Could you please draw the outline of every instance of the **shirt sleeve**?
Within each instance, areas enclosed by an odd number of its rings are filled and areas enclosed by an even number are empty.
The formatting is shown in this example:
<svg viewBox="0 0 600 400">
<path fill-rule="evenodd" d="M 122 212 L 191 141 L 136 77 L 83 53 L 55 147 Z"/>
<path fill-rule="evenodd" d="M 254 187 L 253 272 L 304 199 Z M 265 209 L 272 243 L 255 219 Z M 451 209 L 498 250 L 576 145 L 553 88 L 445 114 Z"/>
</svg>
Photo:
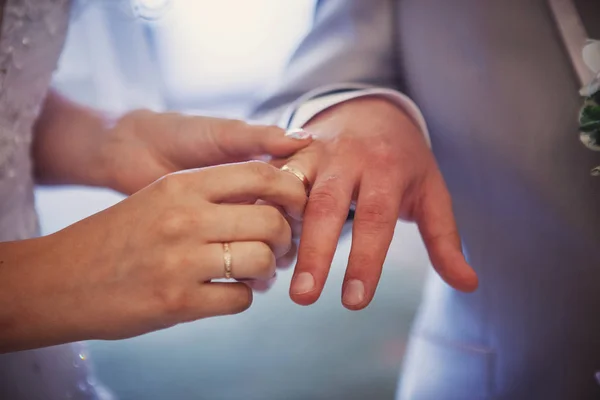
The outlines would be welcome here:
<svg viewBox="0 0 600 400">
<path fill-rule="evenodd" d="M 303 96 L 291 105 L 283 115 L 279 125 L 292 129 L 303 127 L 308 121 L 321 112 L 340 103 L 361 97 L 374 96 L 385 98 L 406 112 L 413 121 L 420 129 L 428 145 L 431 146 L 430 136 L 426 122 L 418 106 L 407 96 L 395 90 L 391 89 L 375 87 L 369 87 L 365 85 L 355 84 L 348 85 L 332 85 L 314 90 Z"/>
</svg>

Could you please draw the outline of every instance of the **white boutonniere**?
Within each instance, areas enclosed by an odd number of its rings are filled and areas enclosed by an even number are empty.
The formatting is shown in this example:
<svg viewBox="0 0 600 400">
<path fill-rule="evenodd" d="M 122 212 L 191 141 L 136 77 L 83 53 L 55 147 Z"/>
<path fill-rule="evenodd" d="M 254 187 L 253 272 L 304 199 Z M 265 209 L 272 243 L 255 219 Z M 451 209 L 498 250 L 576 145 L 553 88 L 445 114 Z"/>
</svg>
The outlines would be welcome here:
<svg viewBox="0 0 600 400">
<path fill-rule="evenodd" d="M 583 58 L 588 68 L 595 74 L 595 78 L 587 85 L 580 90 L 580 94 L 585 98 L 583 107 L 581 109 L 579 117 L 579 123 L 580 139 L 585 146 L 594 151 L 600 151 L 600 40 L 589 40 L 584 47 L 583 52 Z M 592 169 L 592 175 L 596 176 L 600 176 L 600 166 Z"/>
</svg>

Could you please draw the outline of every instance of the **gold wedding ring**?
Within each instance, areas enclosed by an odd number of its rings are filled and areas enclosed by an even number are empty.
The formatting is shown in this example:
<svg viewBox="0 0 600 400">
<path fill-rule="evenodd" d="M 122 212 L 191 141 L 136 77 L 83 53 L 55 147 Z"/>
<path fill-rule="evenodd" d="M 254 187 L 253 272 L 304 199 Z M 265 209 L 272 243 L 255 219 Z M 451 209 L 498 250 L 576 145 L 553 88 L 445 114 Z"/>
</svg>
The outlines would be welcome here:
<svg viewBox="0 0 600 400">
<path fill-rule="evenodd" d="M 285 166 L 281 167 L 281 171 L 285 171 L 290 173 L 297 177 L 302 183 L 304 186 L 307 193 L 309 192 L 310 186 L 310 182 L 304 173 L 297 169 L 288 165 L 283 165 Z"/>
<path fill-rule="evenodd" d="M 225 279 L 231 279 L 232 275 L 232 257 L 230 249 L 230 244 L 228 243 L 223 243 L 223 257 L 224 265 Z"/>
</svg>

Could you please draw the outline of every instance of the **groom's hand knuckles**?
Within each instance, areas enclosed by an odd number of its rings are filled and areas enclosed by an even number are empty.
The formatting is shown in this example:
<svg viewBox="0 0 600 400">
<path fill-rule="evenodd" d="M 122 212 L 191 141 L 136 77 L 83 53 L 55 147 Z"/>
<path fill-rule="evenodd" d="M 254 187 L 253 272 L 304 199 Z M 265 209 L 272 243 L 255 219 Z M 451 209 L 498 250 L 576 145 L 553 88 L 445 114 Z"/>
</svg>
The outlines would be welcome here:
<svg viewBox="0 0 600 400">
<path fill-rule="evenodd" d="M 357 212 L 354 219 L 354 225 L 363 235 L 376 236 L 393 224 L 397 218 L 385 204 L 381 202 L 378 198 L 370 196 L 361 202 L 360 207 Z"/>
<path fill-rule="evenodd" d="M 345 155 L 353 155 L 358 152 L 364 152 L 365 149 L 358 139 L 350 132 L 345 131 L 344 134 L 341 134 L 333 138 L 330 143 L 331 147 L 334 151 L 334 153 Z"/>
<path fill-rule="evenodd" d="M 310 195 L 308 212 L 315 218 L 322 219 L 329 219 L 332 215 L 336 215 L 340 212 L 342 207 L 340 203 L 342 195 L 336 189 L 335 185 L 330 180 L 316 185 L 312 190 Z M 335 180 L 340 178 L 331 178 Z"/>
<path fill-rule="evenodd" d="M 389 142 L 379 139 L 373 143 L 369 143 L 367 159 L 374 169 L 381 171 L 381 173 L 385 173 L 386 169 L 396 166 L 400 163 L 399 156 L 398 154 Z"/>
</svg>

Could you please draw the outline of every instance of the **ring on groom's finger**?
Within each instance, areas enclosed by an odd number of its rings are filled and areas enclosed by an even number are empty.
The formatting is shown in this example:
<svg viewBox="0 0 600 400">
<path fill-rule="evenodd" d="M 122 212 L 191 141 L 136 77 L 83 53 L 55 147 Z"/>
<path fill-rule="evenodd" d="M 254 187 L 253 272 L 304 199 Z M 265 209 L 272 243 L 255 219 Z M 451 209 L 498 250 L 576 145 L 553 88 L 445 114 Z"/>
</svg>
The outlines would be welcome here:
<svg viewBox="0 0 600 400">
<path fill-rule="evenodd" d="M 280 170 L 288 172 L 295 176 L 301 181 L 305 188 L 306 193 L 309 193 L 311 184 L 305 174 L 298 169 L 294 167 L 287 165 L 287 164 L 280 168 L 282 169 Z"/>
<path fill-rule="evenodd" d="M 232 257 L 230 249 L 230 244 L 228 243 L 223 243 L 223 251 L 224 271 L 225 279 L 231 279 L 232 275 Z"/>
</svg>

